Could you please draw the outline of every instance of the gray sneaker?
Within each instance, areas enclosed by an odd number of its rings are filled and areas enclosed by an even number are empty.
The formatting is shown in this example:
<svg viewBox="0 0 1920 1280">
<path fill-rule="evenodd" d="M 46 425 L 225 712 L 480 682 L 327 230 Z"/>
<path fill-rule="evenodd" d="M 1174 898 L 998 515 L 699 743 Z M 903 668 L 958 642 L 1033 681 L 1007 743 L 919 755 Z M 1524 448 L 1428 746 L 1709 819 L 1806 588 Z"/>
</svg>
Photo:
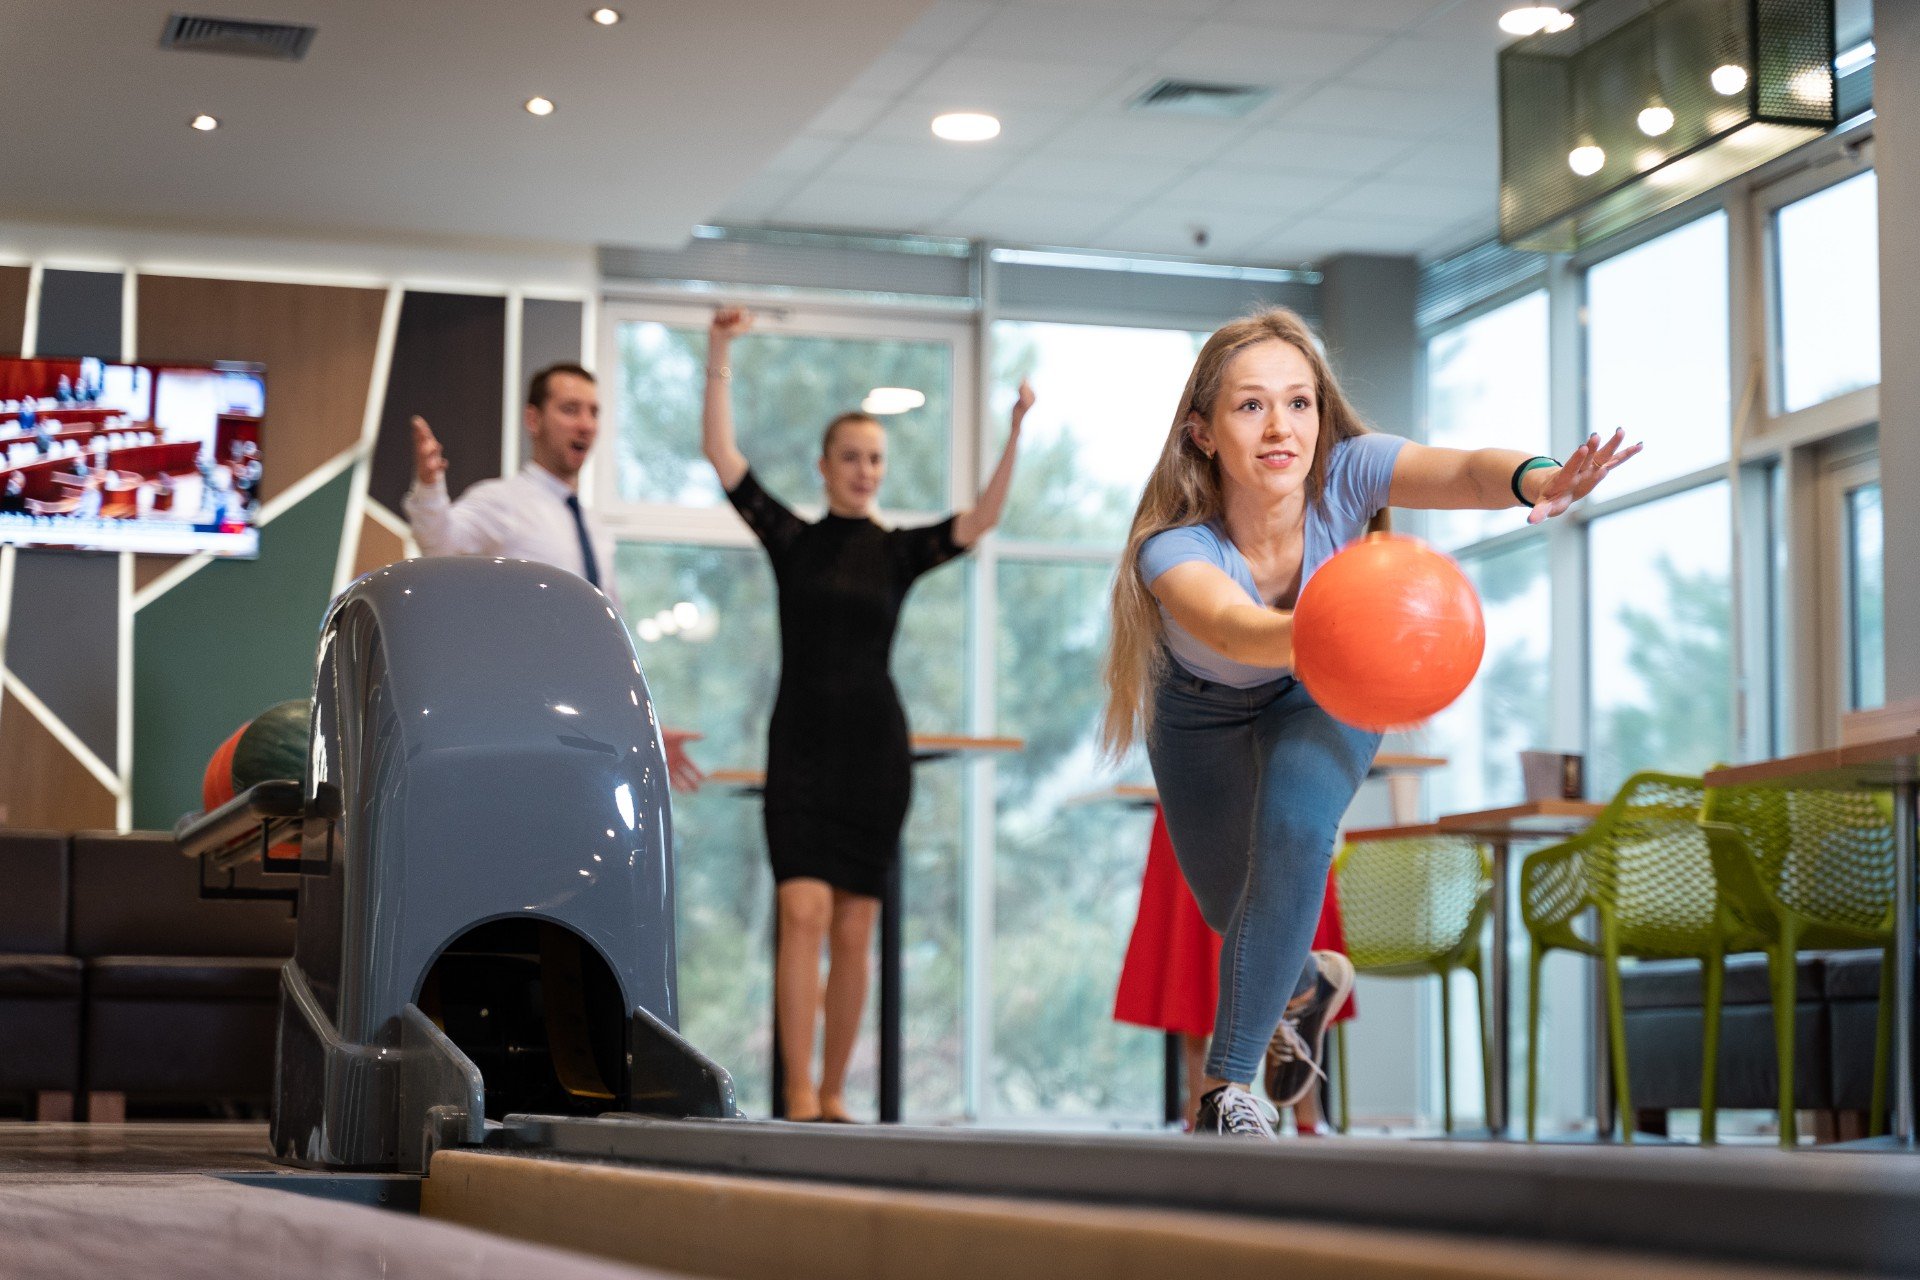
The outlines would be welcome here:
<svg viewBox="0 0 1920 1280">
<path fill-rule="evenodd" d="M 1355 978 L 1353 966 L 1345 955 L 1332 951 L 1313 952 L 1318 972 L 1314 993 L 1303 1007 L 1282 1017 L 1269 1044 L 1265 1060 L 1264 1082 L 1267 1094 L 1276 1106 L 1293 1106 L 1327 1076 L 1321 1064 L 1327 1027 L 1349 998 Z"/>
<path fill-rule="evenodd" d="M 1194 1133 L 1208 1135 L 1257 1137 L 1272 1140 L 1277 1136 L 1274 1129 L 1279 1114 L 1271 1104 L 1238 1085 L 1226 1084 L 1204 1093 L 1200 1101 Z"/>
</svg>

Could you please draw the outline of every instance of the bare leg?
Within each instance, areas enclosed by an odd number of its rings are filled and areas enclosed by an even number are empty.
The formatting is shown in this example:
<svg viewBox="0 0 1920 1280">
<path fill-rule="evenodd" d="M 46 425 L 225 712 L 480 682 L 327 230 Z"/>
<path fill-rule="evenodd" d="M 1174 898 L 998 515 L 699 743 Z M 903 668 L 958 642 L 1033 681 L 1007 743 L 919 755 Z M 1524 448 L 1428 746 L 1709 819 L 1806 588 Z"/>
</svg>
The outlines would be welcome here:
<svg viewBox="0 0 1920 1280">
<path fill-rule="evenodd" d="M 1304 1137 L 1329 1133 L 1321 1106 L 1320 1089 L 1316 1087 L 1305 1095 L 1292 1109 L 1297 1132 Z"/>
<path fill-rule="evenodd" d="M 879 899 L 835 889 L 832 896 L 832 919 L 829 940 L 829 967 L 825 998 L 825 1029 L 822 1076 L 819 1097 L 820 1114 L 829 1119 L 850 1120 L 843 1098 L 846 1073 L 859 1030 L 870 979 L 870 946 L 880 904 Z"/>
<path fill-rule="evenodd" d="M 1183 1067 L 1187 1090 L 1186 1127 L 1191 1132 L 1196 1126 L 1200 1099 L 1205 1090 L 1205 1060 L 1211 1036 L 1182 1033 Z"/>
<path fill-rule="evenodd" d="M 807 1120 L 819 1117 L 820 1107 L 813 1074 L 812 1053 L 820 1006 L 820 957 L 832 912 L 832 890 L 823 880 L 796 877 L 778 885 L 779 937 L 775 979 L 780 1057 L 785 1078 L 785 1108 L 788 1119 Z"/>
</svg>

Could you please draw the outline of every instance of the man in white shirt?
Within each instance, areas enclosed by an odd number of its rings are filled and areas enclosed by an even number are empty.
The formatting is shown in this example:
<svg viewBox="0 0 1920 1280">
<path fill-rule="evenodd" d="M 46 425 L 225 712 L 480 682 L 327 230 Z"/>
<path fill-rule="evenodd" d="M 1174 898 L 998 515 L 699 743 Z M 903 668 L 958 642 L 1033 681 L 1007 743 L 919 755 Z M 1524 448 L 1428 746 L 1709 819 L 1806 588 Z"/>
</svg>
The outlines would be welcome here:
<svg viewBox="0 0 1920 1280">
<path fill-rule="evenodd" d="M 445 482 L 446 460 L 440 444 L 423 417 L 413 417 L 416 480 L 403 501 L 404 511 L 423 555 L 477 555 L 525 559 L 550 564 L 582 577 L 605 593 L 616 610 L 623 612 L 613 576 L 614 541 L 585 511 L 579 499 L 579 475 L 599 431 L 599 403 L 594 376 L 576 364 L 557 364 L 539 372 L 531 380 L 523 418 L 531 457 L 517 474 L 473 484 L 456 503 L 449 500 Z M 700 735 L 663 728 L 670 778 L 677 790 L 695 790 L 705 776 L 687 755 L 685 744 Z"/>
</svg>

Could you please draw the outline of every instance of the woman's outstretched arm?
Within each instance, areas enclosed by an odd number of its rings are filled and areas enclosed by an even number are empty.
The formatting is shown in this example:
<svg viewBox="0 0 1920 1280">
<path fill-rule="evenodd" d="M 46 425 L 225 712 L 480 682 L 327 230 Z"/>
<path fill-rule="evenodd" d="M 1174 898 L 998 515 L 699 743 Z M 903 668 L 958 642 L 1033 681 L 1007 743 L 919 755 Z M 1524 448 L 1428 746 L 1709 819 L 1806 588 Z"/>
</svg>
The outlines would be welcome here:
<svg viewBox="0 0 1920 1280">
<path fill-rule="evenodd" d="M 997 525 L 1010 488 L 1023 420 L 1035 401 L 1035 395 L 1029 384 L 1022 380 L 1013 409 L 1008 439 L 994 471 L 973 509 L 959 514 L 955 519 L 954 540 L 961 548 L 969 548 Z"/>
<path fill-rule="evenodd" d="M 732 491 L 748 471 L 748 461 L 737 446 L 732 412 L 729 357 L 732 340 L 752 327 L 752 313 L 743 308 L 727 307 L 716 311 L 710 324 L 702 424 L 703 453 L 714 468 L 724 490 Z"/>
<path fill-rule="evenodd" d="M 1516 469 L 1530 459 L 1524 452 L 1501 449 L 1459 450 L 1408 443 L 1398 454 L 1391 481 L 1389 505 L 1409 509 L 1500 509 L 1517 505 L 1513 485 Z M 1642 445 L 1624 446 L 1623 428 L 1604 442 L 1596 435 L 1589 437 L 1564 464 L 1531 468 L 1519 476 L 1519 488 L 1531 510 L 1529 524 L 1564 513 L 1575 501 L 1588 495 L 1610 472 L 1640 452 Z"/>
</svg>

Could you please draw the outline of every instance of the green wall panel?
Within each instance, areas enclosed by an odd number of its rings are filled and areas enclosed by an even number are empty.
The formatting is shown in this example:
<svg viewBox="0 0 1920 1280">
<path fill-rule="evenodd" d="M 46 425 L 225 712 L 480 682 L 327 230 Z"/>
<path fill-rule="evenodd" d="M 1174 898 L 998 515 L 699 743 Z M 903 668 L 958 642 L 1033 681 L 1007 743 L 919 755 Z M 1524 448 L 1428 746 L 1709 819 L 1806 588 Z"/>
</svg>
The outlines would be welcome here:
<svg viewBox="0 0 1920 1280">
<path fill-rule="evenodd" d="M 199 809 L 201 775 L 212 752 L 232 730 L 276 701 L 309 695 L 320 624 L 329 601 L 352 475 L 350 469 L 280 515 L 262 530 L 259 559 L 210 564 L 136 614 L 134 634 L 134 724 L 133 823 L 144 829 L 168 829 L 184 813 Z"/>
</svg>

